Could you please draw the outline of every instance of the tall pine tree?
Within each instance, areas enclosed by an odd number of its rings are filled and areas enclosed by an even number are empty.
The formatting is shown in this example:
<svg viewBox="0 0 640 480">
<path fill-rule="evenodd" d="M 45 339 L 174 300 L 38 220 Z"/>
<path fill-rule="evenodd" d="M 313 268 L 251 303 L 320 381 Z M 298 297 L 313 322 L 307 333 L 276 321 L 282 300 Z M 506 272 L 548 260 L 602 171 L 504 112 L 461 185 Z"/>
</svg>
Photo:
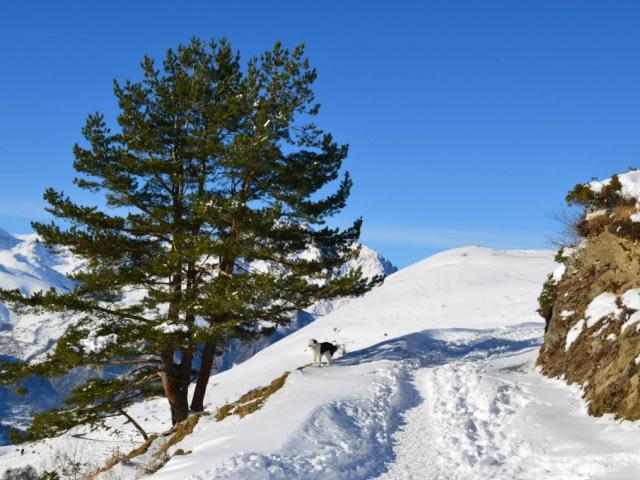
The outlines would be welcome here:
<svg viewBox="0 0 640 480">
<path fill-rule="evenodd" d="M 293 312 L 322 299 L 363 294 L 383 279 L 364 280 L 359 269 L 338 276 L 345 263 L 356 256 L 361 220 L 344 230 L 326 227 L 326 220 L 344 208 L 352 183 L 347 173 L 340 180 L 340 171 L 348 146 L 337 144 L 311 121 L 319 110 L 311 87 L 317 75 L 304 57 L 302 45 L 290 51 L 279 45 L 242 65 L 239 56 L 224 39 L 207 43 L 197 39 L 168 52 L 160 68 L 147 56 L 142 63 L 143 80 L 113 85 L 120 112 L 113 132 L 100 114 L 90 114 L 82 131 L 87 143 L 74 146 L 76 186 L 104 196 L 104 206 L 81 206 L 63 193 L 49 188 L 45 193 L 48 209 L 58 222 L 32 224 L 44 242 L 54 248 L 66 248 L 86 261 L 83 270 L 74 275 L 78 286 L 71 292 L 46 291 L 27 297 L 16 291 L 1 291 L 0 297 L 18 310 L 73 313 L 77 320 L 64 334 L 44 362 L 4 364 L 0 377 L 4 384 L 14 384 L 29 375 L 57 376 L 85 366 L 119 366 L 126 371 L 116 378 L 94 378 L 79 386 L 67 400 L 67 407 L 36 416 L 27 438 L 54 435 L 82 422 L 99 422 L 110 415 L 123 414 L 125 406 L 146 395 L 162 392 L 169 402 L 173 425 L 187 417 L 190 408 L 200 412 L 216 350 L 233 338 L 252 338 L 257 322 L 287 323 Z M 189 406 L 188 387 L 196 379 L 196 386 Z M 336 181 L 333 193 L 322 195 L 328 185 Z M 255 268 L 258 261 L 268 269 Z"/>
</svg>

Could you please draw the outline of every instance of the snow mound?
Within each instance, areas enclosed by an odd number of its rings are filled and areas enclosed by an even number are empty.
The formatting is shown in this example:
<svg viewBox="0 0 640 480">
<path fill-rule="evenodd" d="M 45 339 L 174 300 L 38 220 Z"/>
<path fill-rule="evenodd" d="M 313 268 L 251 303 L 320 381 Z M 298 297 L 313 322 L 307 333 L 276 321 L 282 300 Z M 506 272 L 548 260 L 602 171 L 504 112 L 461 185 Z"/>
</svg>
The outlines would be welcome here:
<svg viewBox="0 0 640 480">
<path fill-rule="evenodd" d="M 632 171 L 617 175 L 621 185 L 621 189 L 620 194 L 626 199 L 631 199 L 640 200 L 640 170 L 630 170 Z M 611 183 L 611 177 L 600 181 L 595 180 L 588 183 L 587 185 L 593 192 L 597 193 L 601 192 L 603 188 Z"/>
</svg>

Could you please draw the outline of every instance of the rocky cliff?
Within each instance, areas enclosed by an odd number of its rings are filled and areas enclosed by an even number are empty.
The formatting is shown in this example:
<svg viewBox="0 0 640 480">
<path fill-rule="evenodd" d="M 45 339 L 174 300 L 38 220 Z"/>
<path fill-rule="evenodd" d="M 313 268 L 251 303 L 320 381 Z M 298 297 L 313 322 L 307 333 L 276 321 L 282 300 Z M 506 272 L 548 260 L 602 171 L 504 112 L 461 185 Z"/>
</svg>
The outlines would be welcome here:
<svg viewBox="0 0 640 480">
<path fill-rule="evenodd" d="M 547 320 L 547 330 L 537 363 L 545 375 L 564 378 L 567 382 L 581 384 L 591 414 L 599 416 L 606 413 L 614 413 L 617 417 L 632 420 L 640 419 L 640 202 L 640 172 L 633 171 L 599 182 L 595 181 L 577 186 L 566 199 L 585 208 L 576 228 L 583 240 L 577 247 L 561 249 L 556 259 L 562 265 L 549 276 L 540 298 L 540 312 Z"/>
</svg>

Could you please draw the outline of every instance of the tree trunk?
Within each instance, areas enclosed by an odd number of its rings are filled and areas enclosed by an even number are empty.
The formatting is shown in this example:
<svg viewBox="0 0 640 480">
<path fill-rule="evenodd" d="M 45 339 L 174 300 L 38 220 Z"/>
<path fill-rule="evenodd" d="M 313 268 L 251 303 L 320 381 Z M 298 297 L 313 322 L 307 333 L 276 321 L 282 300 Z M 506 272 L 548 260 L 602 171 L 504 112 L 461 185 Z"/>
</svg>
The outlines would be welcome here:
<svg viewBox="0 0 640 480">
<path fill-rule="evenodd" d="M 167 399 L 170 405 L 172 426 L 187 418 L 188 414 L 187 391 L 181 387 L 179 380 L 174 377 L 170 377 L 166 372 L 162 372 L 162 377 L 164 392 Z"/>
<path fill-rule="evenodd" d="M 172 426 L 187 418 L 189 413 L 188 400 L 189 373 L 188 375 L 185 383 L 183 372 L 188 362 L 188 369 L 190 374 L 191 356 L 188 354 L 181 359 L 181 364 L 178 365 L 173 362 L 173 352 L 166 352 L 164 356 L 164 368 L 161 374 L 164 392 L 167 399 L 170 405 L 172 421 Z"/>
<path fill-rule="evenodd" d="M 213 361 L 215 354 L 215 344 L 210 342 L 206 342 L 203 350 L 200 369 L 198 373 L 196 388 L 192 399 L 191 410 L 198 412 L 205 410 L 203 402 L 207 386 L 210 378 L 213 365 Z M 221 270 L 227 277 L 233 275 L 235 263 L 235 259 L 226 259 L 228 260 L 223 260 Z"/>
<path fill-rule="evenodd" d="M 185 389 L 180 386 L 178 386 L 176 390 L 176 402 L 171 405 L 172 425 L 175 425 L 180 422 L 184 420 L 188 417 L 189 410 L 188 406 L 187 389 Z"/>
<path fill-rule="evenodd" d="M 191 404 L 191 411 L 200 412 L 204 410 L 204 406 L 203 403 L 209 378 L 211 374 L 215 352 L 215 345 L 210 342 L 206 342 L 202 353 L 201 364 L 199 371 L 196 385 Z"/>
</svg>

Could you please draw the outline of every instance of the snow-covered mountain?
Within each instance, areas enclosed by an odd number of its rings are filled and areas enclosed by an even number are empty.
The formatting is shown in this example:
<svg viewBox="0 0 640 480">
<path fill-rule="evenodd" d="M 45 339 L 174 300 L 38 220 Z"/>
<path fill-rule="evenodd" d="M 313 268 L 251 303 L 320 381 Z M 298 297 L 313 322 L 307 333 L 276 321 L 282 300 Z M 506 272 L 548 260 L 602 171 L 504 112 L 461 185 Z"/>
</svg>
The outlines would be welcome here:
<svg viewBox="0 0 640 480">
<path fill-rule="evenodd" d="M 0 289 L 19 289 L 23 292 L 29 294 L 39 290 L 46 290 L 53 288 L 64 290 L 72 288 L 73 284 L 66 276 L 79 266 L 80 261 L 68 254 L 52 254 L 49 249 L 39 242 L 36 235 L 11 235 L 0 229 Z M 48 350 L 64 330 L 69 320 L 67 316 L 16 315 L 0 302 L 0 352 L 4 355 L 26 360 L 34 357 Z"/>
<path fill-rule="evenodd" d="M 542 339 L 544 323 L 536 313 L 536 298 L 548 272 L 555 268 L 552 251 L 504 251 L 470 246 L 438 254 L 389 276 L 382 286 L 301 328 L 238 365 L 212 377 L 204 405 L 210 413 L 250 391 L 290 372 L 284 383 L 257 411 L 242 418 L 232 415 L 219 422 L 209 413 L 200 418 L 193 432 L 161 454 L 166 437 L 159 436 L 142 455 L 124 459 L 95 478 L 212 479 L 445 479 L 636 478 L 640 471 L 640 430 L 633 424 L 588 416 L 579 390 L 538 374 L 533 366 Z M 86 432 L 79 428 L 66 435 L 21 447 L 0 447 L 0 466 L 30 465 L 43 470 L 63 454 L 87 464 L 102 465 L 116 447 L 124 452 L 140 444 L 132 427 L 114 418 L 111 431 Z M 164 398 L 133 405 L 129 412 L 149 433 L 162 433 L 170 425 Z M 348 351 L 329 368 L 311 368 L 311 354 L 306 347 L 309 338 L 345 343 Z M 146 468 L 160 468 L 152 474 Z"/>
<path fill-rule="evenodd" d="M 80 268 L 82 261 L 68 253 L 53 253 L 39 241 L 36 234 L 12 235 L 0 228 L 0 289 L 18 289 L 29 294 L 39 290 L 45 290 L 52 288 L 63 290 L 73 288 L 73 283 L 65 276 Z M 70 320 L 69 316 L 57 315 L 16 315 L 0 302 L 0 351 L 3 355 L 25 360 L 33 358 L 49 350 L 64 331 Z M 344 268 L 361 267 L 364 275 L 369 278 L 380 274 L 387 275 L 394 272 L 398 269 L 377 252 L 363 245 L 359 257 Z M 308 311 L 312 314 L 321 314 L 332 310 L 338 304 L 342 304 L 344 299 L 315 306 Z"/>
<path fill-rule="evenodd" d="M 66 276 L 82 267 L 82 261 L 67 252 L 53 253 L 39 241 L 36 234 L 12 235 L 0 229 L 0 289 L 18 289 L 27 294 L 51 288 L 66 290 L 73 288 L 73 282 Z M 0 302 L 0 356 L 6 359 L 28 360 L 42 356 L 51 349 L 73 319 L 71 316 L 46 314 L 42 315 L 18 315 Z M 24 424 L 33 408 L 38 411 L 58 406 L 62 398 L 68 394 L 75 384 L 86 376 L 100 374 L 96 369 L 76 369 L 73 374 L 52 380 L 32 378 L 28 380 L 28 397 L 17 395 L 12 389 L 0 388 L 0 411 L 7 413 L 0 416 L 0 445 L 4 443 L 3 433 L 6 429 L 9 417 L 13 417 L 11 424 Z M 248 344 L 233 342 L 218 361 L 217 370 L 221 370 L 243 361 L 261 349 L 314 320 L 316 316 L 325 314 L 350 300 L 339 299 L 333 302 L 329 301 L 314 305 L 308 310 L 299 312 L 289 326 L 279 329 L 272 335 Z M 363 245 L 359 257 L 345 266 L 345 270 L 361 266 L 364 275 L 370 278 L 376 275 L 388 275 L 398 269 L 377 252 Z"/>
</svg>

